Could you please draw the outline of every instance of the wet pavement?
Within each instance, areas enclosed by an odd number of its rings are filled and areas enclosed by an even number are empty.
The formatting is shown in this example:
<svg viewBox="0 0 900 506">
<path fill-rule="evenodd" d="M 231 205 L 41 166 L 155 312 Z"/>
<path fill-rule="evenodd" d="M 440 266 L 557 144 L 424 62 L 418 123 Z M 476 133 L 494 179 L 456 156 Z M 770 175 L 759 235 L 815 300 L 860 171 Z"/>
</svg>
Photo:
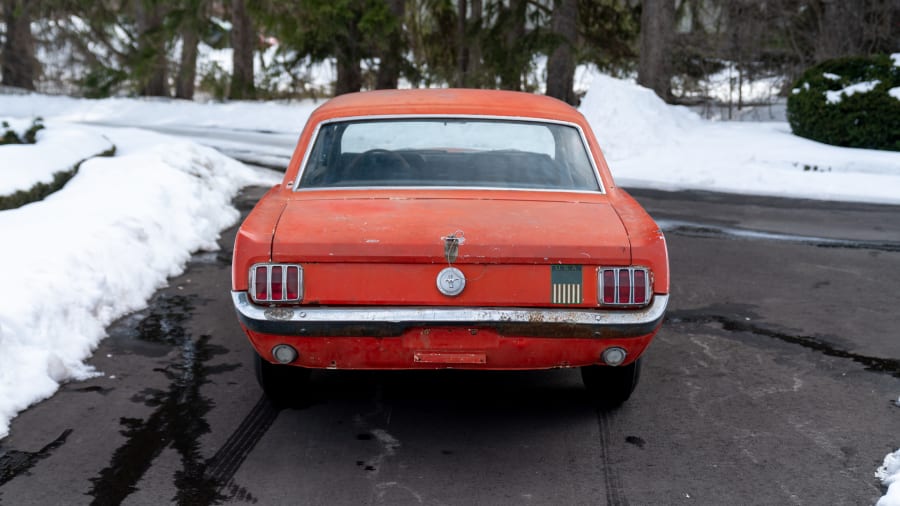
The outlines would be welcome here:
<svg viewBox="0 0 900 506">
<path fill-rule="evenodd" d="M 278 409 L 262 397 L 255 383 L 250 350 L 231 309 L 229 260 L 234 229 L 223 234 L 220 252 L 197 252 L 185 272 L 156 294 L 147 308 L 116 321 L 91 361 L 104 376 L 64 385 L 57 395 L 25 411 L 13 421 L 10 437 L 0 441 L 0 504 L 612 504 L 872 504 L 884 491 L 872 474 L 886 454 L 900 446 L 900 342 L 895 309 L 900 306 L 899 208 L 687 193 L 634 192 L 667 230 L 672 267 L 672 302 L 665 326 L 647 352 L 641 383 L 630 401 L 616 412 L 592 409 L 575 370 L 503 373 L 455 371 L 389 372 L 320 371 L 313 374 L 314 391 L 305 404 Z M 264 189 L 251 189 L 238 198 L 237 205 L 246 212 Z"/>
</svg>

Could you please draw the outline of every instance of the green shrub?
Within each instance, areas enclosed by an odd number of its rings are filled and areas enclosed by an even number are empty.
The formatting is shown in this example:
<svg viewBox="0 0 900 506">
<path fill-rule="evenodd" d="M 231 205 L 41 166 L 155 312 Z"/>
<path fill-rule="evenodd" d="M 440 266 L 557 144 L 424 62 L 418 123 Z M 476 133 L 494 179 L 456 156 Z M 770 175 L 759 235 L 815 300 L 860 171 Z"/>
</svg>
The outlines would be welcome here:
<svg viewBox="0 0 900 506">
<path fill-rule="evenodd" d="M 34 144 L 36 141 L 36 135 L 38 131 L 44 128 L 42 117 L 37 117 L 32 122 L 31 126 L 21 136 L 10 126 L 8 122 L 4 121 L 0 124 L 0 128 L 2 128 L 2 135 L 0 135 L 0 145 L 9 144 Z"/>
<path fill-rule="evenodd" d="M 787 117 L 794 134 L 825 143 L 842 146 L 900 151 L 900 100 L 888 94 L 891 88 L 900 87 L 900 69 L 887 54 L 869 57 L 844 58 L 826 61 L 808 69 L 795 83 L 787 102 Z M 840 99 L 835 103 L 829 103 L 825 92 L 838 92 L 854 84 L 878 81 L 871 91 L 848 94 L 832 93 Z"/>
<path fill-rule="evenodd" d="M 72 179 L 77 173 L 82 163 L 91 158 L 87 158 L 76 163 L 71 169 L 57 172 L 53 174 L 53 180 L 49 183 L 38 182 L 28 190 L 20 190 L 8 195 L 0 195 L 0 211 L 14 209 L 43 199 L 64 187 L 68 181 Z M 111 148 L 94 156 L 100 157 L 110 157 L 115 155 L 116 147 L 112 146 Z"/>
</svg>

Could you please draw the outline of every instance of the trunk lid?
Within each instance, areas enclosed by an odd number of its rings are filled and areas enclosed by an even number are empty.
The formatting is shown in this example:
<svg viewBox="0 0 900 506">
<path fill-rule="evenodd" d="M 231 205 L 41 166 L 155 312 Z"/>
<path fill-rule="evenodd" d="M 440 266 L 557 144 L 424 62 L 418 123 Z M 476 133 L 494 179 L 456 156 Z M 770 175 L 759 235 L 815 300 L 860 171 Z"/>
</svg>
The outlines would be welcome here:
<svg viewBox="0 0 900 506">
<path fill-rule="evenodd" d="M 630 263 L 629 240 L 625 229 L 615 211 L 602 194 L 580 201 L 561 201 L 538 195 L 531 199 L 525 194 L 518 198 L 391 197 L 383 198 L 359 197 L 311 197 L 307 195 L 289 202 L 278 223 L 272 246 L 272 257 L 274 262 L 357 263 L 447 263 L 443 238 L 453 234 L 461 237 L 456 264 L 606 264 L 621 265 Z"/>
</svg>

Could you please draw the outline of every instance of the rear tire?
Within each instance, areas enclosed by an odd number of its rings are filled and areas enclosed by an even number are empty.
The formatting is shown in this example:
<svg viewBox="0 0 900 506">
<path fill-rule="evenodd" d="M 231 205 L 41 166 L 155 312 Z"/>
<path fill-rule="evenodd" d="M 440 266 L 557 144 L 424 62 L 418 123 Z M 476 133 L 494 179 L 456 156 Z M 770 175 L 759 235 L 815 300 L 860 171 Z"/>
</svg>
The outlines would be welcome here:
<svg viewBox="0 0 900 506">
<path fill-rule="evenodd" d="M 619 406 L 628 400 L 639 381 L 642 359 L 640 358 L 628 365 L 615 367 L 594 365 L 581 367 L 581 372 L 584 385 L 595 404 L 602 409 L 611 409 Z"/>
<path fill-rule="evenodd" d="M 295 366 L 270 363 L 254 352 L 254 367 L 257 381 L 267 398 L 280 407 L 288 406 L 302 402 L 308 396 L 311 370 Z"/>
</svg>

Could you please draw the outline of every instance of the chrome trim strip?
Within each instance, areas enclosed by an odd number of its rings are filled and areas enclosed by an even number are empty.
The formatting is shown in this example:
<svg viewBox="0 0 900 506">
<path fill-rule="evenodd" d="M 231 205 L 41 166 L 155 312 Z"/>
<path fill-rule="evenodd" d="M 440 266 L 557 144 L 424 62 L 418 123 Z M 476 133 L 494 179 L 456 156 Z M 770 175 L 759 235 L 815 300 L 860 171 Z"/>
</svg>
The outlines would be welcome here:
<svg viewBox="0 0 900 506">
<path fill-rule="evenodd" d="M 569 122 L 544 118 L 513 116 L 478 115 L 456 114 L 399 114 L 394 115 L 352 116 L 331 118 L 320 122 L 316 127 L 306 149 L 296 177 L 295 177 L 292 191 L 348 190 L 373 188 L 386 189 L 391 187 L 340 187 L 318 188 L 299 188 L 301 180 L 306 168 L 311 151 L 316 142 L 322 126 L 333 123 L 344 122 L 392 119 L 438 119 L 442 118 L 488 120 L 500 120 L 539 123 L 547 123 L 573 127 L 579 132 L 583 146 L 586 151 L 600 191 L 549 189 L 493 188 L 469 187 L 462 187 L 468 190 L 505 190 L 528 191 L 563 192 L 577 192 L 595 194 L 607 194 L 593 153 L 582 128 L 578 124 Z M 395 187 L 395 189 L 458 189 L 454 187 L 426 186 L 424 187 Z"/>
<path fill-rule="evenodd" d="M 411 327 L 457 326 L 494 329 L 503 335 L 557 338 L 598 338 L 635 337 L 650 334 L 661 324 L 669 299 L 669 295 L 655 295 L 651 304 L 643 309 L 627 310 L 532 308 L 455 307 L 440 306 L 393 307 L 326 307 L 284 306 L 270 307 L 253 304 L 245 291 L 232 291 L 232 299 L 241 323 L 254 332 L 283 335 L 337 337 L 384 337 L 399 336 Z"/>
</svg>

